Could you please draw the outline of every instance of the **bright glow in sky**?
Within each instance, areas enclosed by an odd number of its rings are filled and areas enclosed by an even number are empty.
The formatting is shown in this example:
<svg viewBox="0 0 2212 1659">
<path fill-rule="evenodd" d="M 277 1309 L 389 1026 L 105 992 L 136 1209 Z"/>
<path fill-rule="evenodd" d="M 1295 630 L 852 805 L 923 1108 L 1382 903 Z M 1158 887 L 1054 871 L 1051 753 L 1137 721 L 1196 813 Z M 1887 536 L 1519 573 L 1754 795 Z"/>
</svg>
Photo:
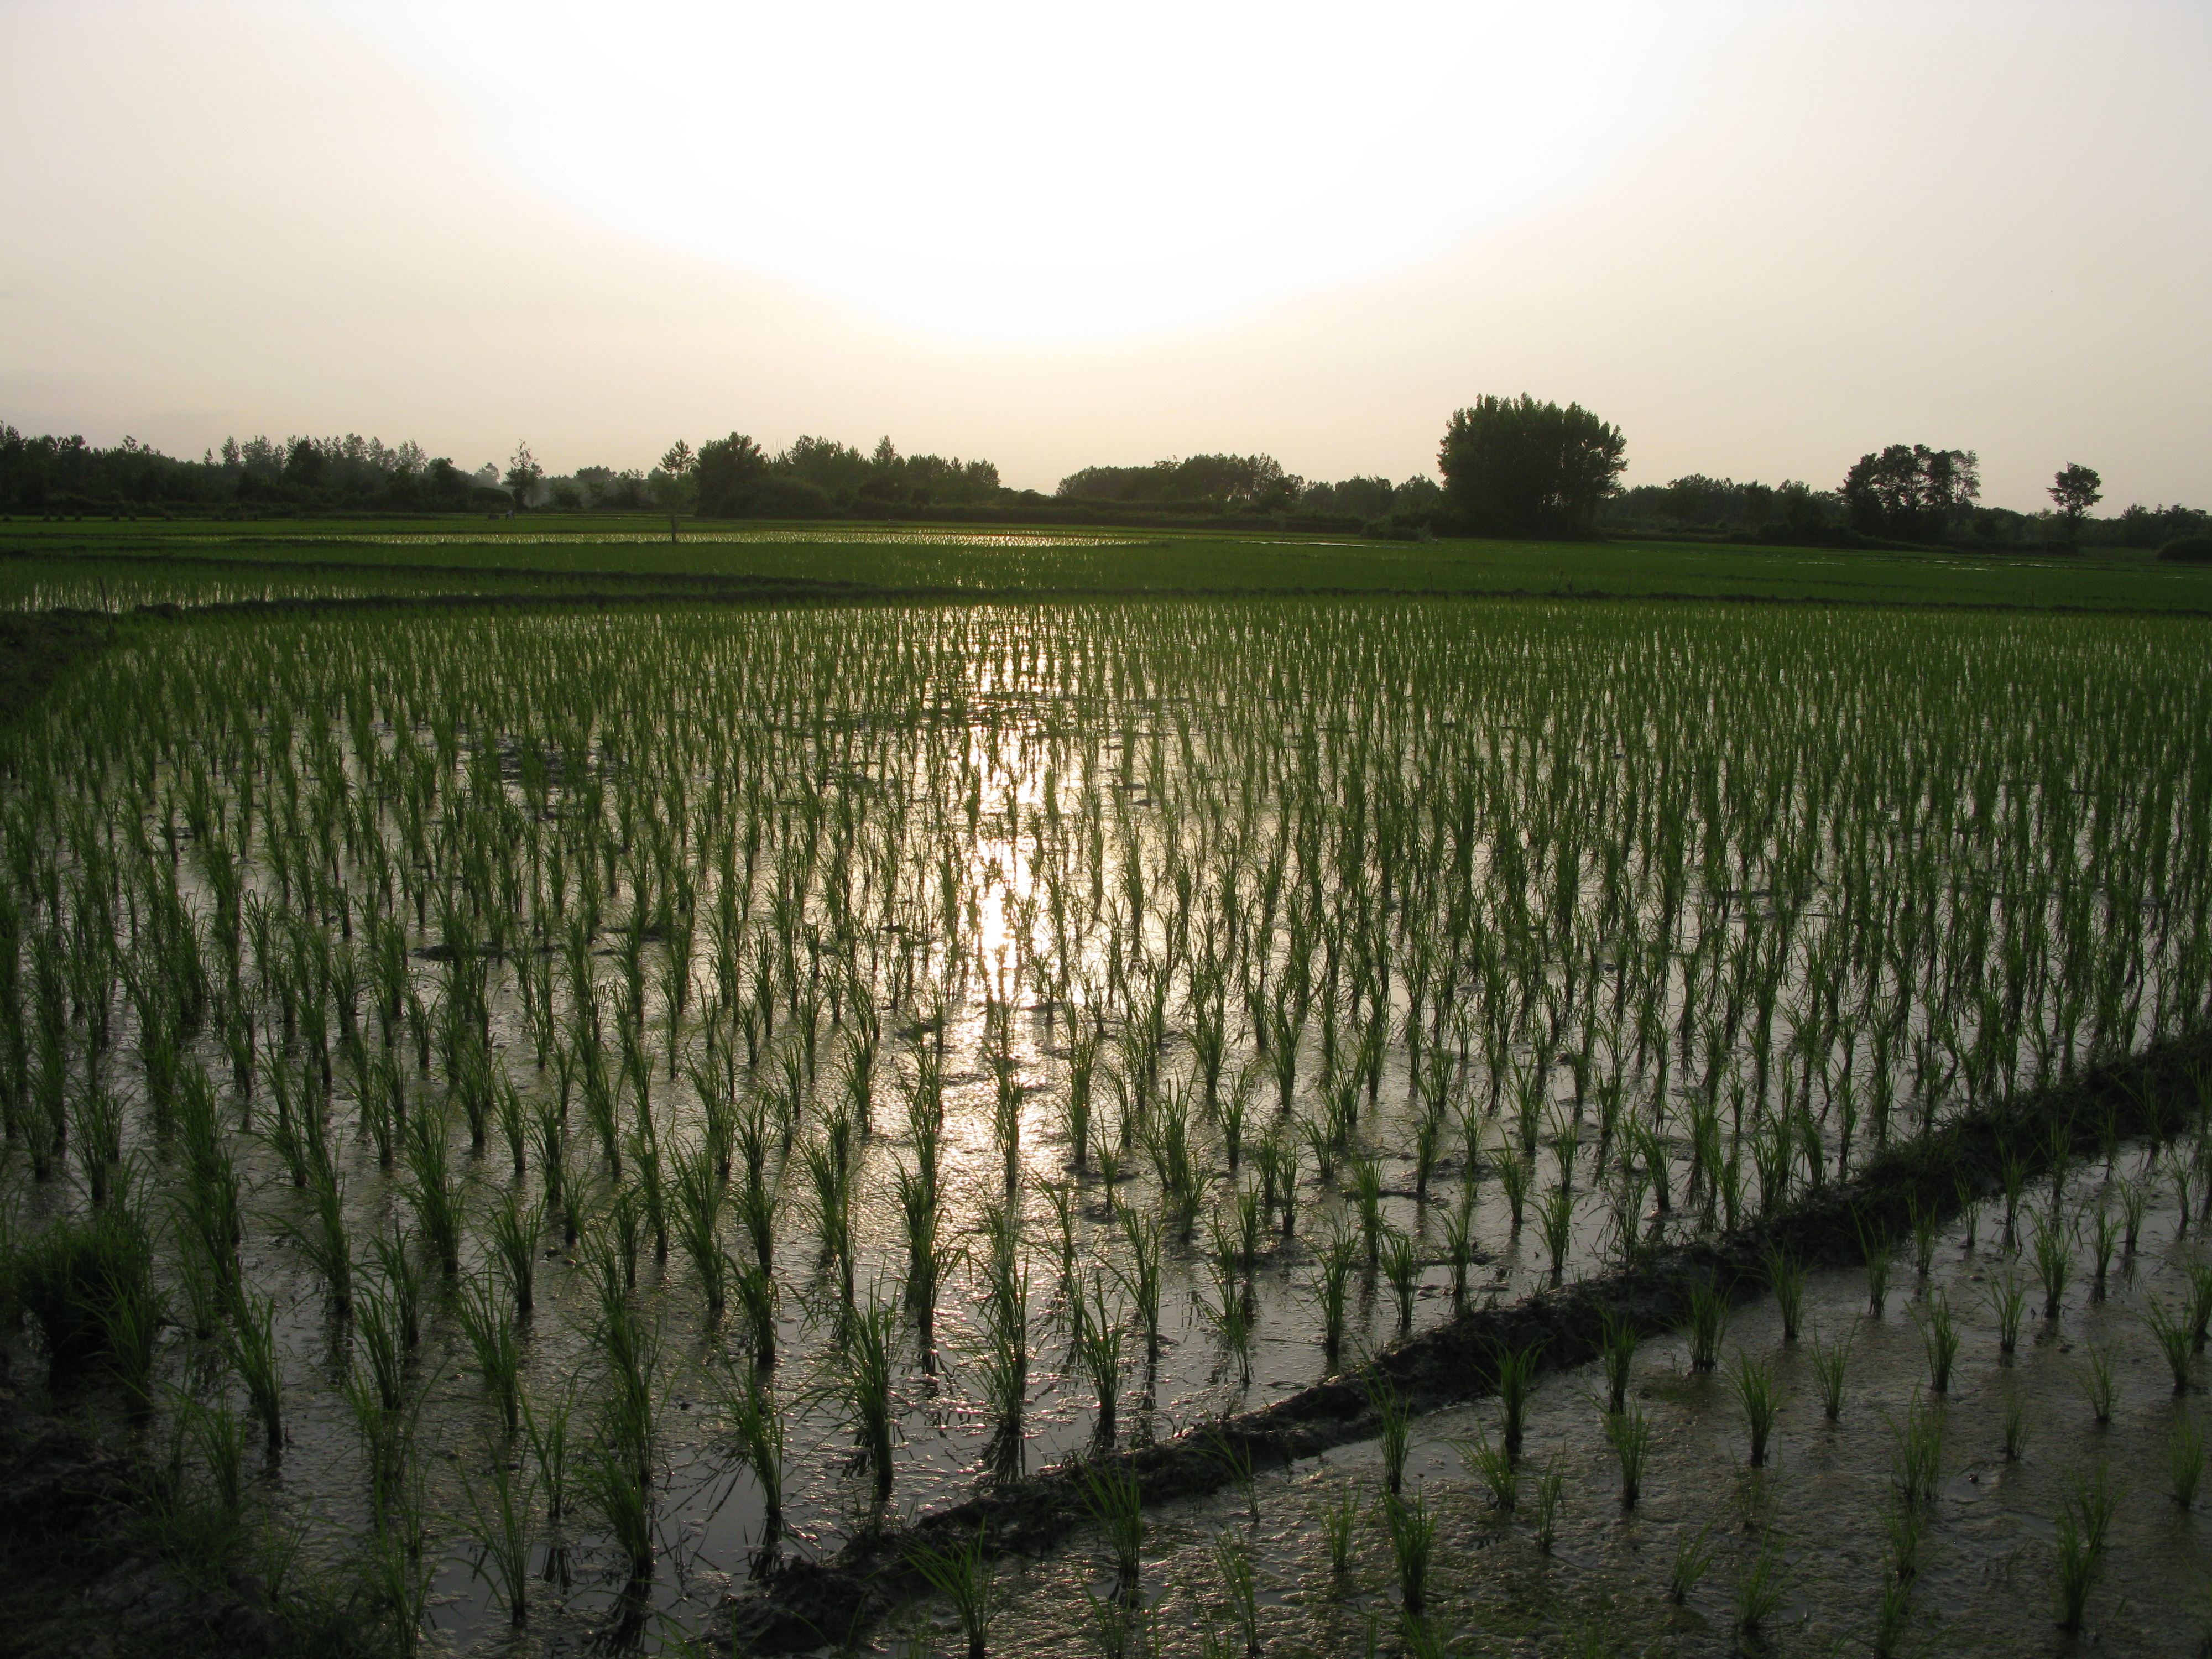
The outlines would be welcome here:
<svg viewBox="0 0 2212 1659">
<path fill-rule="evenodd" d="M 921 328 L 994 337 L 1085 337 L 1218 319 L 1273 298 L 1384 270 L 1585 177 L 1641 129 L 1725 15 L 1717 5 L 1657 8 L 1632 0 L 1377 0 L 1367 5 L 1135 0 L 1103 9 L 1002 0 L 768 7 L 646 0 L 620 11 L 572 0 L 366 0 L 349 14 L 465 96 L 495 154 L 549 197 L 635 234 L 770 273 Z"/>
<path fill-rule="evenodd" d="M 1698 472 L 1832 485 L 1858 454 L 1895 441 L 1979 450 L 1988 501 L 2029 509 L 2067 461 L 2103 472 L 2108 510 L 2134 501 L 2212 505 L 2212 8 L 2200 0 L 1579 0 L 1337 6 L 1131 0 L 1123 5 L 585 3 L 556 0 L 0 0 L 0 421 L 197 454 L 229 434 L 368 432 L 477 465 L 526 438 L 550 467 L 647 465 L 672 441 L 744 429 L 774 449 L 805 433 L 996 460 L 1008 483 L 1045 489 L 1077 467 L 1209 451 L 1268 452 L 1309 477 L 1430 471 L 1448 413 L 1486 392 L 1581 401 L 1626 430 L 1632 483 Z"/>
</svg>

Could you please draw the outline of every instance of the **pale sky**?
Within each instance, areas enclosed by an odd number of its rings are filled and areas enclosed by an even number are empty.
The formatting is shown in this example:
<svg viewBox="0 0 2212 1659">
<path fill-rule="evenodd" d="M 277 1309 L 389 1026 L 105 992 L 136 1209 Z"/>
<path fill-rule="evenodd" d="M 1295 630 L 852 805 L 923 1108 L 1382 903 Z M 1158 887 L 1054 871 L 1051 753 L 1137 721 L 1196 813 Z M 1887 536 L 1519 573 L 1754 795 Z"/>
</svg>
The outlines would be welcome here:
<svg viewBox="0 0 2212 1659">
<path fill-rule="evenodd" d="M 1267 452 L 1309 478 L 1430 471 L 1449 412 L 1486 392 L 1582 402 L 1626 431 L 1632 483 L 1695 472 L 1832 486 L 1859 453 L 1895 441 L 1979 451 L 1987 501 L 2032 510 L 2062 464 L 2099 468 L 2106 503 L 2212 499 L 2212 3 L 1552 0 L 1552 3 L 941 5 L 368 0 L 0 0 L 0 421 L 195 455 L 229 434 L 362 432 L 477 465 L 528 440 L 548 468 L 647 465 L 671 441 L 744 430 L 774 450 L 803 432 L 997 461 L 1006 483 L 1046 489 L 1074 468 L 1209 451 Z"/>
</svg>

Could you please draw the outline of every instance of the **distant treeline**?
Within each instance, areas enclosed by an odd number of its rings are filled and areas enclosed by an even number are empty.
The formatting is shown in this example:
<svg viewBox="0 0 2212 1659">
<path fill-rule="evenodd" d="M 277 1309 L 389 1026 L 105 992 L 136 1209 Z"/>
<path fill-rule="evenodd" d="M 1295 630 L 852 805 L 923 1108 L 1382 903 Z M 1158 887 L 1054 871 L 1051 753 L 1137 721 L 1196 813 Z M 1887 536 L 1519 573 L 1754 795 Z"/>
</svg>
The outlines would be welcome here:
<svg viewBox="0 0 2212 1659">
<path fill-rule="evenodd" d="M 1203 454 L 1134 466 L 1091 466 L 1061 478 L 1053 497 L 1064 504 L 1153 508 L 1162 512 L 1205 516 L 1226 513 L 1295 515 L 1341 520 L 1344 527 L 1365 526 L 1381 532 L 1397 526 L 1417 530 L 1431 523 L 1444 508 L 1444 489 L 1435 479 L 1418 474 L 1396 485 L 1382 476 L 1355 477 L 1338 483 L 1310 482 L 1288 471 L 1271 455 Z"/>
<path fill-rule="evenodd" d="M 29 436 L 0 423 L 0 511 L 39 515 L 173 512 L 233 515 L 535 510 L 675 513 L 783 519 L 849 517 L 1206 526 L 1222 522 L 1405 538 L 1499 532 L 1430 475 L 1309 482 L 1267 454 L 1202 454 L 1137 465 L 1091 465 L 1063 477 L 1051 495 L 1005 488 L 993 462 L 900 453 L 887 436 L 867 452 L 823 436 L 803 436 L 773 455 L 740 433 L 692 448 L 679 441 L 651 469 L 592 465 L 549 477 L 521 445 L 505 469 L 488 462 L 469 471 L 409 441 L 392 447 L 372 437 L 230 439 L 196 461 L 173 458 L 128 437 L 104 450 L 79 437 Z M 1974 453 L 1896 444 L 1861 459 L 1834 490 L 1794 480 L 1773 486 L 1697 475 L 1610 493 L 1594 503 L 1599 534 L 1690 536 L 1747 543 L 1845 545 L 1878 543 L 2156 548 L 2212 533 L 2212 515 L 2184 507 L 2132 505 L 2105 519 L 1981 506 Z"/>
<path fill-rule="evenodd" d="M 447 458 L 429 456 L 411 441 L 392 448 L 363 437 L 226 440 L 220 453 L 210 450 L 198 462 L 171 458 L 127 436 L 113 448 L 98 449 L 79 436 L 28 436 L 0 423 L 0 509 L 40 514 L 121 511 L 335 508 L 359 511 L 438 512 L 506 503 L 495 466 L 464 472 Z"/>
<path fill-rule="evenodd" d="M 1923 465 L 1919 483 L 1896 480 L 1903 465 L 1893 461 L 1885 480 L 1879 465 L 1860 474 L 1859 487 L 1823 490 L 1794 479 L 1776 486 L 1692 474 L 1667 483 L 1636 486 L 1610 497 L 1599 510 L 1599 527 L 1607 533 L 1695 534 L 1750 543 L 1814 545 L 1885 539 L 1917 543 L 2037 546 L 2067 541 L 2075 545 L 2151 549 L 2212 531 L 2212 515 L 2181 506 L 2133 504 L 2109 518 L 2083 518 L 2069 534 L 2061 514 L 2047 511 L 2031 514 L 1981 504 L 1939 477 L 1931 488 Z"/>
</svg>

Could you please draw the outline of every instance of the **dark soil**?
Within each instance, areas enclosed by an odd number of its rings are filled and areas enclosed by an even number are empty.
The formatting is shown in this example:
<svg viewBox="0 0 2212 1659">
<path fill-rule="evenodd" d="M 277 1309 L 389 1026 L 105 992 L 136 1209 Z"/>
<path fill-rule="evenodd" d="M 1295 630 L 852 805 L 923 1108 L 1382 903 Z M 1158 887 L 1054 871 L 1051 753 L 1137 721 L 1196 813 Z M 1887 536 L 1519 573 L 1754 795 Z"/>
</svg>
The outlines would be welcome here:
<svg viewBox="0 0 2212 1659">
<path fill-rule="evenodd" d="M 1847 1183 L 1817 1189 L 1784 1212 L 1726 1234 L 1657 1251 L 1648 1261 L 1503 1307 L 1474 1311 L 1383 1352 L 1372 1365 L 1415 1411 L 1428 1412 L 1493 1393 L 1498 1355 L 1510 1349 L 1534 1349 L 1540 1370 L 1571 1369 L 1598 1357 L 1606 1315 L 1655 1335 L 1686 1323 L 1692 1285 L 1712 1285 L 1739 1303 L 1765 1291 L 1767 1253 L 1782 1249 L 1806 1266 L 1848 1266 L 1865 1259 L 1860 1236 L 1893 1240 L 1906 1232 L 1914 1207 L 1947 1218 L 1999 1190 L 2005 1157 L 2020 1158 L 2032 1176 L 2049 1175 L 2059 1132 L 2075 1161 L 2126 1139 L 2171 1137 L 2207 1109 L 2195 1080 L 2212 1061 L 2212 1034 L 2201 1034 L 1955 1119 L 1924 1139 L 1882 1152 Z M 825 1563 L 795 1561 L 770 1570 L 715 1621 L 718 1635 L 736 1634 L 741 1652 L 787 1653 L 855 1638 L 898 1606 L 929 1592 L 914 1552 L 967 1544 L 981 1528 L 993 1551 L 1039 1556 L 1091 1522 L 1077 1470 L 1065 1467 L 995 1487 L 904 1528 L 856 1537 Z M 1224 1449 L 1262 1470 L 1379 1434 L 1366 1375 L 1333 1377 L 1265 1408 L 1236 1415 L 1159 1444 L 1110 1455 L 1137 1477 L 1147 1504 L 1206 1495 L 1234 1479 Z"/>
<path fill-rule="evenodd" d="M 18 1390 L 0 1383 L 0 1654 L 50 1659 L 89 1656 L 132 1659 L 137 1656 L 289 1656 L 333 1651 L 319 1632 L 304 1632 L 271 1609 L 263 1583 L 249 1574 L 227 1571 L 199 1580 L 182 1571 L 152 1526 L 152 1480 L 141 1463 L 37 1408 Z"/>
</svg>

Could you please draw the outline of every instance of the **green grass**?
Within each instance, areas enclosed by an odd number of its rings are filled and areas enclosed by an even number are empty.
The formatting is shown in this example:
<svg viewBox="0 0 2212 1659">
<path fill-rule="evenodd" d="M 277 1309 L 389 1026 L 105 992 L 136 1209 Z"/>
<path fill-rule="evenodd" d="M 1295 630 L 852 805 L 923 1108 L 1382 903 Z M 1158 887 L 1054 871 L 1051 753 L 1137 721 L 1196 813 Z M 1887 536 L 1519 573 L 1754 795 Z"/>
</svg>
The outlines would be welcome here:
<svg viewBox="0 0 2212 1659">
<path fill-rule="evenodd" d="M 1455 540 L 1394 544 L 1334 536 L 1063 527 L 688 524 L 672 545 L 664 520 L 544 515 L 509 521 L 460 517 L 414 520 L 110 521 L 0 523 L 0 605 L 44 607 L 27 593 L 74 586 L 76 596 L 43 601 L 98 605 L 102 580 L 111 603 L 134 604 L 139 586 L 157 585 L 150 601 L 188 603 L 196 586 L 235 599 L 299 582 L 308 568 L 326 592 L 665 591 L 730 586 L 818 586 L 826 597 L 897 592 L 1299 592 L 1602 595 L 2212 613 L 2212 568 L 2160 564 L 2146 554 L 1926 553 L 1727 546 L 1641 539 L 1584 544 Z"/>
</svg>

